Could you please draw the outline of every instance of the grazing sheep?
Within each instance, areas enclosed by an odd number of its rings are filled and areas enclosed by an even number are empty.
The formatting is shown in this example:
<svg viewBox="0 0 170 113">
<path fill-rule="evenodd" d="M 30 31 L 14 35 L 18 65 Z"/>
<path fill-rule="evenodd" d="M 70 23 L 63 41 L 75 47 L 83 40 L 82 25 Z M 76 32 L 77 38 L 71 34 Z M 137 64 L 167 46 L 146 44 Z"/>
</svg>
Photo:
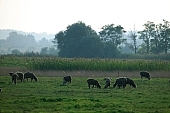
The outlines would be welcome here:
<svg viewBox="0 0 170 113">
<path fill-rule="evenodd" d="M 106 80 L 111 81 L 112 79 L 113 78 L 106 77 L 102 80 L 105 80 L 108 81 Z"/>
<path fill-rule="evenodd" d="M 112 86 L 115 87 L 116 87 L 117 84 L 118 88 L 122 87 L 125 88 L 128 83 L 129 85 L 134 87 L 135 89 L 137 86 L 134 82 L 134 81 L 129 78 L 125 77 L 120 77 L 118 78 L 117 79 L 114 85 Z"/>
<path fill-rule="evenodd" d="M 70 83 L 71 83 L 71 76 L 67 76 L 63 77 L 63 84 L 64 86 L 67 82 Z"/>
<path fill-rule="evenodd" d="M 105 87 L 103 88 L 107 88 L 110 87 L 111 81 L 113 79 L 109 78 L 105 77 L 107 78 L 102 79 L 106 81 Z"/>
<path fill-rule="evenodd" d="M 12 79 L 12 84 L 14 82 L 16 85 L 17 81 L 18 77 L 19 79 L 18 75 L 12 72 L 9 73 Z"/>
<path fill-rule="evenodd" d="M 118 88 L 122 87 L 125 88 L 126 87 L 127 79 L 125 77 L 121 77 L 117 79 L 113 86 L 114 87 L 116 87 L 117 84 Z"/>
<path fill-rule="evenodd" d="M 137 86 L 132 79 L 128 78 L 125 79 L 127 79 L 127 83 L 125 84 L 128 84 L 133 87 L 136 88 Z"/>
<path fill-rule="evenodd" d="M 101 87 L 98 81 L 93 79 L 88 79 L 87 81 L 89 89 L 90 89 L 90 85 L 93 85 L 92 88 L 95 86 L 97 86 L 97 88 L 101 89 Z"/>
<path fill-rule="evenodd" d="M 24 73 L 24 79 L 27 79 L 28 82 L 28 78 L 30 78 L 32 83 L 33 78 L 36 82 L 38 79 L 35 75 L 35 74 L 31 72 L 28 72 Z"/>
<path fill-rule="evenodd" d="M 2 89 L 0 89 L 0 92 L 2 92 Z"/>
<path fill-rule="evenodd" d="M 141 78 L 141 80 L 143 76 L 144 77 L 148 78 L 149 81 L 151 78 L 150 74 L 148 73 L 150 72 L 143 71 L 141 73 L 140 71 Z"/>
<path fill-rule="evenodd" d="M 16 72 L 19 78 L 17 79 L 20 80 L 21 80 L 21 83 L 24 79 L 24 74 L 21 72 Z"/>
</svg>

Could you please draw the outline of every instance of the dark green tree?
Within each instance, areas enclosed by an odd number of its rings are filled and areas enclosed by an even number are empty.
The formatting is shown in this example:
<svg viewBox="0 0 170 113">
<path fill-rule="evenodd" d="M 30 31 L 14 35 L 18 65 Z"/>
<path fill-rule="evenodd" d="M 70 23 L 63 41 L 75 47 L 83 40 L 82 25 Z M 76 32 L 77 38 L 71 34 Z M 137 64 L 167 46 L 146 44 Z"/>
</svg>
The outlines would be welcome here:
<svg viewBox="0 0 170 113">
<path fill-rule="evenodd" d="M 65 56 L 67 52 L 66 46 L 68 45 L 66 44 L 67 42 L 66 43 L 65 31 L 63 32 L 64 31 L 60 31 L 60 32 L 56 34 L 54 40 L 53 39 L 54 46 L 58 46 L 56 47 L 60 50 L 59 51 L 58 55 L 61 56 Z"/>
<path fill-rule="evenodd" d="M 161 39 L 163 50 L 164 48 L 164 53 L 167 54 L 169 49 L 170 49 L 170 22 L 169 22 L 165 20 L 163 20 L 164 24 L 162 26 L 160 30 L 162 39 Z"/>
<path fill-rule="evenodd" d="M 161 42 L 162 39 L 160 38 L 162 38 L 161 33 L 162 32 L 160 32 L 162 28 L 162 24 L 158 24 L 160 25 L 155 25 L 155 29 L 154 33 L 155 31 L 154 36 L 151 40 L 150 38 L 151 48 L 151 53 L 158 54 L 163 52 L 163 50 Z"/>
<path fill-rule="evenodd" d="M 154 29 L 151 36 L 153 37 L 150 39 L 150 43 L 151 51 L 153 53 L 159 54 L 157 53 L 161 53 L 165 52 L 163 53 L 167 54 L 170 48 L 170 22 L 169 22 L 165 20 L 163 20 L 163 24 L 161 24 L 155 25 L 155 31 Z"/>
<path fill-rule="evenodd" d="M 85 23 L 81 22 L 78 22 L 68 26 L 66 31 L 61 31 L 55 35 L 55 38 L 53 42 L 54 44 L 58 43 L 59 55 L 61 57 L 70 57 L 68 58 L 75 57 L 82 57 L 89 58 L 96 57 L 100 57 L 100 56 L 102 53 L 103 46 L 101 41 L 97 34 L 90 26 L 86 26 Z"/>
<path fill-rule="evenodd" d="M 118 26 L 114 26 L 114 24 L 109 24 L 111 25 L 106 25 L 101 28 L 103 30 L 99 32 L 102 42 L 108 42 L 108 41 L 113 43 L 115 47 L 119 47 L 117 46 L 125 42 L 127 40 L 123 38 L 123 33 L 127 32 L 123 30 L 125 29 L 121 26 L 119 24 Z"/>
<path fill-rule="evenodd" d="M 117 48 L 112 42 L 109 41 L 104 43 L 105 47 L 104 45 L 103 56 L 103 58 L 113 58 L 118 56 L 119 54 L 119 52 Z"/>
<path fill-rule="evenodd" d="M 108 58 L 112 58 L 118 56 L 119 52 L 118 50 L 118 46 L 126 41 L 127 40 L 123 38 L 123 33 L 125 33 L 124 28 L 119 25 L 118 26 L 114 26 L 114 24 L 109 24 L 111 25 L 106 25 L 101 28 L 102 29 L 99 33 L 101 39 L 104 45 L 103 55 L 105 55 L 102 57 Z"/>
</svg>

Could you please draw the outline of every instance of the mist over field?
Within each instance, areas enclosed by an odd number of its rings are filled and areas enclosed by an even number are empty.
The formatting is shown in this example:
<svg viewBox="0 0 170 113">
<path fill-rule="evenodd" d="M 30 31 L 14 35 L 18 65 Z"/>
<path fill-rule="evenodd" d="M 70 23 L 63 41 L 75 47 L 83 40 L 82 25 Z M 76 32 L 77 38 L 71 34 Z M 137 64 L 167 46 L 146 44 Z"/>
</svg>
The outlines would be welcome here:
<svg viewBox="0 0 170 113">
<path fill-rule="evenodd" d="M 14 51 L 15 49 L 19 50 L 21 52 L 40 52 L 42 48 L 47 47 L 57 48 L 57 47 L 53 45 L 55 44 L 51 42 L 54 41 L 55 35 L 56 34 L 48 34 L 44 32 L 42 33 L 28 32 L 20 31 L 9 29 L 1 29 L 0 32 L 0 54 L 11 54 L 13 49 Z M 126 47 L 122 48 L 122 51 L 126 53 L 133 53 L 133 51 L 129 49 L 128 45 L 121 45 Z M 9 38 L 10 33 L 13 33 L 11 32 L 16 32 L 18 36 L 21 35 L 23 35 L 23 38 L 20 38 L 14 37 L 10 39 Z M 131 40 L 129 39 L 128 38 L 127 42 L 131 43 Z M 143 42 L 140 40 L 138 40 L 139 44 L 140 44 Z M 26 37 L 24 36 L 28 36 L 29 35 L 34 37 Z M 125 35 L 123 36 L 127 38 L 127 36 Z M 32 38 L 32 40 L 29 39 Z M 23 39 L 24 38 L 26 39 Z M 32 42 L 29 42 L 30 41 Z"/>
<path fill-rule="evenodd" d="M 8 30 L 3 29 L 5 30 L 0 30 L 0 54 L 11 54 L 12 50 L 14 50 L 16 49 L 20 51 L 21 52 L 32 52 L 32 51 L 36 52 L 40 52 L 43 47 L 53 47 L 54 44 L 52 42 L 54 39 L 55 35 L 53 34 L 48 34 L 44 32 L 45 33 L 39 33 L 31 32 L 29 33 L 21 31 L 14 30 L 10 30 L 6 29 Z M 11 33 L 15 34 L 12 36 L 10 36 L 10 32 Z"/>
</svg>

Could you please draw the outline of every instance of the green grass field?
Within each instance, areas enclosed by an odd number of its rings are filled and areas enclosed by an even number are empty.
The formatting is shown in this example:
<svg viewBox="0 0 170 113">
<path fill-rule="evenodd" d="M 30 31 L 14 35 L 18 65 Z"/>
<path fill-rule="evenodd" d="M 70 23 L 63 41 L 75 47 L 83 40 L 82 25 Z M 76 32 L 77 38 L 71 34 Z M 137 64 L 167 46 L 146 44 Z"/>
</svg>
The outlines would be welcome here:
<svg viewBox="0 0 170 113">
<path fill-rule="evenodd" d="M 170 85 L 169 81 L 170 75 L 170 61 L 162 60 L 131 60 L 101 59 L 96 58 L 94 59 L 89 59 L 75 58 L 71 59 L 63 58 L 54 58 L 50 57 L 46 58 L 41 57 L 37 58 L 33 57 L 24 57 L 6 56 L 0 58 L 0 88 L 3 90 L 0 93 L 0 113 L 69 113 L 86 113 L 90 112 L 97 113 L 170 113 Z M 11 72 L 15 72 L 17 71 L 23 71 L 21 72 L 31 71 L 35 73 L 38 78 L 38 82 L 25 81 L 21 83 L 17 83 L 16 85 L 11 83 L 11 78 L 8 73 Z M 137 85 L 137 88 L 135 89 L 128 86 L 124 89 L 113 88 L 113 84 L 118 76 L 123 76 L 132 78 Z M 90 77 L 98 80 L 102 87 L 101 89 L 94 88 L 89 90 L 86 80 Z M 149 82 L 147 79 L 141 80 L 139 74 L 140 70 L 145 70 L 150 72 L 152 78 Z M 72 83 L 66 86 L 62 85 L 62 78 L 66 75 L 72 75 Z M 104 90 L 105 81 L 102 79 L 105 77 L 112 77 L 112 84 L 110 88 Z"/>
<path fill-rule="evenodd" d="M 98 80 L 102 87 L 101 89 L 94 88 L 92 89 L 88 89 L 87 82 L 88 77 L 82 76 L 81 77 L 75 76 L 72 77 L 72 83 L 68 85 L 62 85 L 62 76 L 44 77 L 38 77 L 38 82 L 32 81 L 34 82 L 26 81 L 16 84 L 12 84 L 10 76 L 0 76 L 0 88 L 3 90 L 0 93 L 0 113 L 31 113 L 29 112 L 38 113 L 67 113 L 65 112 L 74 113 L 72 112 L 79 113 L 89 113 L 87 112 L 100 113 L 170 113 L 170 86 L 169 79 L 165 78 L 153 78 L 149 81 L 146 79 L 142 80 L 139 78 L 132 78 L 137 85 L 137 89 L 130 87 L 128 84 L 125 89 L 121 89 L 113 88 L 113 84 L 117 78 L 112 78 L 112 84 L 110 88 L 104 89 L 105 82 L 102 77 L 94 77 Z"/>
</svg>

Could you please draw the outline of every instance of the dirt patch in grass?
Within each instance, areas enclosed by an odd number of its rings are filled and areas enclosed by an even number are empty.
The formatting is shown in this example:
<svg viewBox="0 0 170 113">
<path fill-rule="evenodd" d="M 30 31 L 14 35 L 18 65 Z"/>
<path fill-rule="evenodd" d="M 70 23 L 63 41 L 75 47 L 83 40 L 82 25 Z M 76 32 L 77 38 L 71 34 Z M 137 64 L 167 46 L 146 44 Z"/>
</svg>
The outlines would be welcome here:
<svg viewBox="0 0 170 113">
<path fill-rule="evenodd" d="M 37 70 L 29 70 L 23 67 L 0 67 L 0 76 L 10 75 L 7 73 L 12 72 L 20 71 L 24 73 L 28 71 L 30 71 L 34 73 L 38 76 L 67 76 L 65 75 L 77 76 L 84 77 L 82 76 L 95 77 L 132 77 L 136 78 L 140 77 L 139 72 L 141 71 L 61 71 L 49 70 L 45 71 Z M 162 77 L 163 78 L 169 78 L 170 76 L 170 72 L 168 71 L 151 71 L 150 74 L 152 78 Z"/>
<path fill-rule="evenodd" d="M 24 67 L 0 67 L 0 76 L 5 75 L 9 75 L 9 72 L 18 72 L 16 71 L 26 72 L 28 70 Z"/>
<path fill-rule="evenodd" d="M 140 77 L 139 71 L 113 71 L 105 72 L 107 71 L 34 71 L 34 74 L 35 72 L 37 76 L 65 76 L 67 75 L 85 77 L 83 76 L 94 77 L 131 77 L 136 78 Z M 152 78 L 156 78 L 158 77 L 165 78 L 169 78 L 170 76 L 170 72 L 166 71 L 151 71 L 150 74 Z"/>
</svg>

